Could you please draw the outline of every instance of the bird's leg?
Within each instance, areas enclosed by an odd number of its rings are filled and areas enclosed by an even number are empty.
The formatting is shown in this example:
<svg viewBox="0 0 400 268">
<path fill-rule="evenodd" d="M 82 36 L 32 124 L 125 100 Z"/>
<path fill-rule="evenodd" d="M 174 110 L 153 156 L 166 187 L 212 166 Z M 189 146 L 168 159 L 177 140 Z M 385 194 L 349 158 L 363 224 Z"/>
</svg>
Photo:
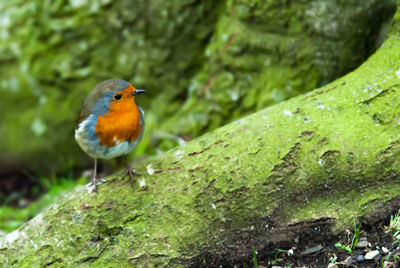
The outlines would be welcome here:
<svg viewBox="0 0 400 268">
<path fill-rule="evenodd" d="M 96 192 L 97 192 L 97 184 L 96 186 L 98 178 L 97 175 L 97 158 L 95 158 L 94 161 L 94 169 L 92 182 L 93 186 L 93 191 Z"/>
<path fill-rule="evenodd" d="M 97 174 L 97 158 L 94 158 L 94 167 L 93 178 L 93 182 L 97 181 L 96 180 Z"/>
</svg>

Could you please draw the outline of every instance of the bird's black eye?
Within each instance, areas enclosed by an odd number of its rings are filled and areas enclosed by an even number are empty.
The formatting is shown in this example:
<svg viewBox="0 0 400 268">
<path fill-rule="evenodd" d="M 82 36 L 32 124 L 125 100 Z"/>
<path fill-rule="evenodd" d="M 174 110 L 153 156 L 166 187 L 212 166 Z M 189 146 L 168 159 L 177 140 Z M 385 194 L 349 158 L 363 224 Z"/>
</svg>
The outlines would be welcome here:
<svg viewBox="0 0 400 268">
<path fill-rule="evenodd" d="M 122 95 L 121 94 L 117 94 L 115 95 L 114 96 L 114 100 L 118 100 L 117 101 L 121 99 L 122 97 Z"/>
</svg>

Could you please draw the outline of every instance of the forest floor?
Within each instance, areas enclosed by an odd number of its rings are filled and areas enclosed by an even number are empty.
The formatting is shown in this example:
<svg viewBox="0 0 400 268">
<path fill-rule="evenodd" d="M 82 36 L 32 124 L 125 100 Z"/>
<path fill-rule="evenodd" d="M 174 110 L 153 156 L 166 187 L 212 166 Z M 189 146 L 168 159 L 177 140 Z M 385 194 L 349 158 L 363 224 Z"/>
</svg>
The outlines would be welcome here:
<svg viewBox="0 0 400 268">
<path fill-rule="evenodd" d="M 360 225 L 356 224 L 354 230 L 347 230 L 339 235 L 332 235 L 327 229 L 328 235 L 321 233 L 321 236 L 303 234 L 294 241 L 289 244 L 275 245 L 270 247 L 262 254 L 254 252 L 253 261 L 252 265 L 247 267 L 272 267 L 276 268 L 280 267 L 284 268 L 289 267 L 326 267 L 330 268 L 351 267 L 400 267 L 400 216 L 397 214 L 386 218 L 371 225 L 366 224 Z"/>
</svg>

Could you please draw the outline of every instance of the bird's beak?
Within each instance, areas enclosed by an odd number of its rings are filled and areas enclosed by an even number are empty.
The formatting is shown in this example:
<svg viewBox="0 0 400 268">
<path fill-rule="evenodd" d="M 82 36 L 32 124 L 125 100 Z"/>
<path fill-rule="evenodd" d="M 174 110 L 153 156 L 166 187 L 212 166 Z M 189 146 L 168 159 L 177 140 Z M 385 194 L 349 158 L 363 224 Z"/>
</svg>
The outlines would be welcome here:
<svg viewBox="0 0 400 268">
<path fill-rule="evenodd" d="M 146 92 L 146 90 L 142 89 L 135 89 L 135 91 L 130 95 L 135 96 Z"/>
</svg>

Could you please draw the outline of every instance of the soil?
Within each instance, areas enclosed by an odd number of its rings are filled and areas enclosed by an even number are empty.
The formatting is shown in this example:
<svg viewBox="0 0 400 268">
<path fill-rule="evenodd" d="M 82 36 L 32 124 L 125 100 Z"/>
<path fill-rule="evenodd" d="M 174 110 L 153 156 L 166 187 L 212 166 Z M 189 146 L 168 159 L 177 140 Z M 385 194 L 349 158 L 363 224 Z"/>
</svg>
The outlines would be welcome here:
<svg viewBox="0 0 400 268">
<path fill-rule="evenodd" d="M 43 191 L 37 181 L 33 180 L 31 176 L 22 172 L 17 171 L 9 171 L 0 170 L 0 205 L 6 204 L 13 206 L 18 206 L 19 200 L 23 199 L 32 200 L 36 199 L 38 195 Z M 35 194 L 33 190 L 35 187 L 39 189 Z"/>
<path fill-rule="evenodd" d="M 357 238 L 368 241 L 368 246 L 365 248 L 357 248 L 351 253 L 340 247 L 334 246 L 339 242 L 343 245 L 351 246 L 352 240 L 354 236 L 354 230 L 348 230 L 338 235 L 334 235 L 327 229 L 321 231 L 319 235 L 305 233 L 300 235 L 293 241 L 289 241 L 274 245 L 269 245 L 262 252 L 258 252 L 257 257 L 258 267 L 329 267 L 365 267 L 400 267 L 400 244 L 394 243 L 393 232 L 387 232 L 390 221 L 390 214 L 387 217 L 373 224 L 362 224 Z M 371 260 L 365 260 L 365 253 L 378 249 L 379 254 Z M 254 261 L 247 263 L 246 267 L 254 267 Z"/>
</svg>

